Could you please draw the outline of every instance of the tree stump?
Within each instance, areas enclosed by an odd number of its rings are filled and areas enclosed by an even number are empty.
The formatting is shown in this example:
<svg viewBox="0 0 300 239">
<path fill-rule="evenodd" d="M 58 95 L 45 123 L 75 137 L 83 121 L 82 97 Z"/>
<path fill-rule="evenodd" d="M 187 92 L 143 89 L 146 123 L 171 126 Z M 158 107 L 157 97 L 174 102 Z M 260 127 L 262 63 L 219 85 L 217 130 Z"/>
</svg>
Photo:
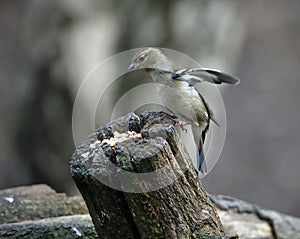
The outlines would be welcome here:
<svg viewBox="0 0 300 239">
<path fill-rule="evenodd" d="M 225 237 L 221 223 L 214 206 L 203 189 L 191 160 L 173 125 L 173 121 L 165 113 L 151 112 L 145 112 L 139 117 L 132 113 L 108 123 L 105 127 L 99 129 L 94 133 L 75 150 L 70 163 L 71 174 L 87 205 L 99 238 L 237 238 L 237 236 Z"/>
</svg>

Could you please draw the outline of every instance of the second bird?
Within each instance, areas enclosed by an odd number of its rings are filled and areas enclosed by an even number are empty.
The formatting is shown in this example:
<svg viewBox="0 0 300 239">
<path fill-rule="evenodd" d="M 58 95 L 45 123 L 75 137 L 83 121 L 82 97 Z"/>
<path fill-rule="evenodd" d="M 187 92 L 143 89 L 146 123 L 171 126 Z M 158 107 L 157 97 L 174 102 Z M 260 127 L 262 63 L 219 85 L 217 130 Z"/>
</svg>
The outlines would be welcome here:
<svg viewBox="0 0 300 239">
<path fill-rule="evenodd" d="M 186 69 L 179 66 L 170 60 L 157 48 L 145 48 L 136 53 L 128 70 L 133 70 L 140 69 L 146 71 L 152 78 L 154 82 L 158 84 L 158 93 L 166 107 L 168 107 L 176 116 L 180 121 L 191 125 L 195 143 L 197 147 L 197 169 L 203 173 L 207 172 L 206 164 L 204 158 L 203 145 L 209 126 L 211 120 L 217 123 L 211 110 L 202 96 L 195 87 L 195 84 L 203 81 L 207 81 L 216 84 L 226 83 L 231 84 L 237 84 L 241 81 L 237 78 L 228 74 L 215 70 L 203 68 Z"/>
</svg>

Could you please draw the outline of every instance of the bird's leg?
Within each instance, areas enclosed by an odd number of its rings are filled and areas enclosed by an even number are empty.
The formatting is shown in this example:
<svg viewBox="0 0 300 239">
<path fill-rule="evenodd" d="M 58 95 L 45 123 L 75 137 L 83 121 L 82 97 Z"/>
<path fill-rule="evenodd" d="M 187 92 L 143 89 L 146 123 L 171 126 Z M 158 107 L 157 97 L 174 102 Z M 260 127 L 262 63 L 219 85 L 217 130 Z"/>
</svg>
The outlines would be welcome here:
<svg viewBox="0 0 300 239">
<path fill-rule="evenodd" d="M 187 129 L 183 127 L 186 125 L 184 122 L 183 122 L 176 119 L 172 120 L 174 121 L 174 125 L 177 126 L 179 126 L 182 130 L 183 131 L 186 133 L 187 133 Z"/>
<path fill-rule="evenodd" d="M 162 113 L 166 115 L 174 122 L 174 126 L 179 126 L 182 130 L 183 131 L 186 133 L 187 133 L 187 129 L 183 127 L 187 124 L 183 122 L 179 120 L 178 121 L 178 117 L 176 115 L 172 114 L 162 111 L 159 112 Z"/>
</svg>

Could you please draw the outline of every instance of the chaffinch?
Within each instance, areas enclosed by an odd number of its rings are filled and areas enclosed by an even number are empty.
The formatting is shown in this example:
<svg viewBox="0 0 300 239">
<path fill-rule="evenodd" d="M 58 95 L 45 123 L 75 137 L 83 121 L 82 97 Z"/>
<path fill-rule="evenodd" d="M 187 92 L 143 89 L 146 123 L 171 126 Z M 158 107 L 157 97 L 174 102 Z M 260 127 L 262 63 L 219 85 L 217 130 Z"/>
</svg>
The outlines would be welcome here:
<svg viewBox="0 0 300 239">
<path fill-rule="evenodd" d="M 197 169 L 203 173 L 207 173 L 206 165 L 204 158 L 203 145 L 210 121 L 211 120 L 217 124 L 212 111 L 194 85 L 199 82 L 206 81 L 216 84 L 226 83 L 236 85 L 241 81 L 238 78 L 217 70 L 203 68 L 185 69 L 177 65 L 166 57 L 159 49 L 153 48 L 146 48 L 137 52 L 133 58 L 128 70 L 142 69 L 150 75 L 155 83 L 158 83 L 158 88 L 159 94 L 164 104 L 173 111 L 180 121 L 191 125 L 193 135 L 197 148 Z"/>
</svg>

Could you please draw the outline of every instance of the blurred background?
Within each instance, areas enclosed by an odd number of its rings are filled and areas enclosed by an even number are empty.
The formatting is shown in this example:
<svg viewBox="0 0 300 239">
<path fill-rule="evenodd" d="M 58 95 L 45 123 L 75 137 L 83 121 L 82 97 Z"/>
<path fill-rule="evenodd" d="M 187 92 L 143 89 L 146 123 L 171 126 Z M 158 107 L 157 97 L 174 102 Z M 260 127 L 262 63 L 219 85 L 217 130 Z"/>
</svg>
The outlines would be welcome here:
<svg viewBox="0 0 300 239">
<path fill-rule="evenodd" d="M 208 192 L 233 196 L 272 209 L 300 217 L 300 127 L 296 125 L 300 122 L 300 0 L 254 0 L 250 1 L 242 0 L 172 0 L 119 1 L 113 0 L 100 1 L 92 0 L 29 0 L 25 1 L 11 0 L 1 0 L 0 5 L 0 145 L 0 188 L 37 183 L 47 183 L 57 190 L 73 194 L 77 192 L 69 174 L 68 163 L 74 149 L 72 134 L 72 108 L 76 94 L 85 77 L 96 64 L 119 52 L 133 48 L 148 46 L 170 48 L 189 55 L 204 66 L 218 69 L 238 75 L 243 82 L 237 87 L 220 87 L 226 108 L 228 126 L 226 142 L 220 158 L 212 172 L 202 180 Z"/>
</svg>

